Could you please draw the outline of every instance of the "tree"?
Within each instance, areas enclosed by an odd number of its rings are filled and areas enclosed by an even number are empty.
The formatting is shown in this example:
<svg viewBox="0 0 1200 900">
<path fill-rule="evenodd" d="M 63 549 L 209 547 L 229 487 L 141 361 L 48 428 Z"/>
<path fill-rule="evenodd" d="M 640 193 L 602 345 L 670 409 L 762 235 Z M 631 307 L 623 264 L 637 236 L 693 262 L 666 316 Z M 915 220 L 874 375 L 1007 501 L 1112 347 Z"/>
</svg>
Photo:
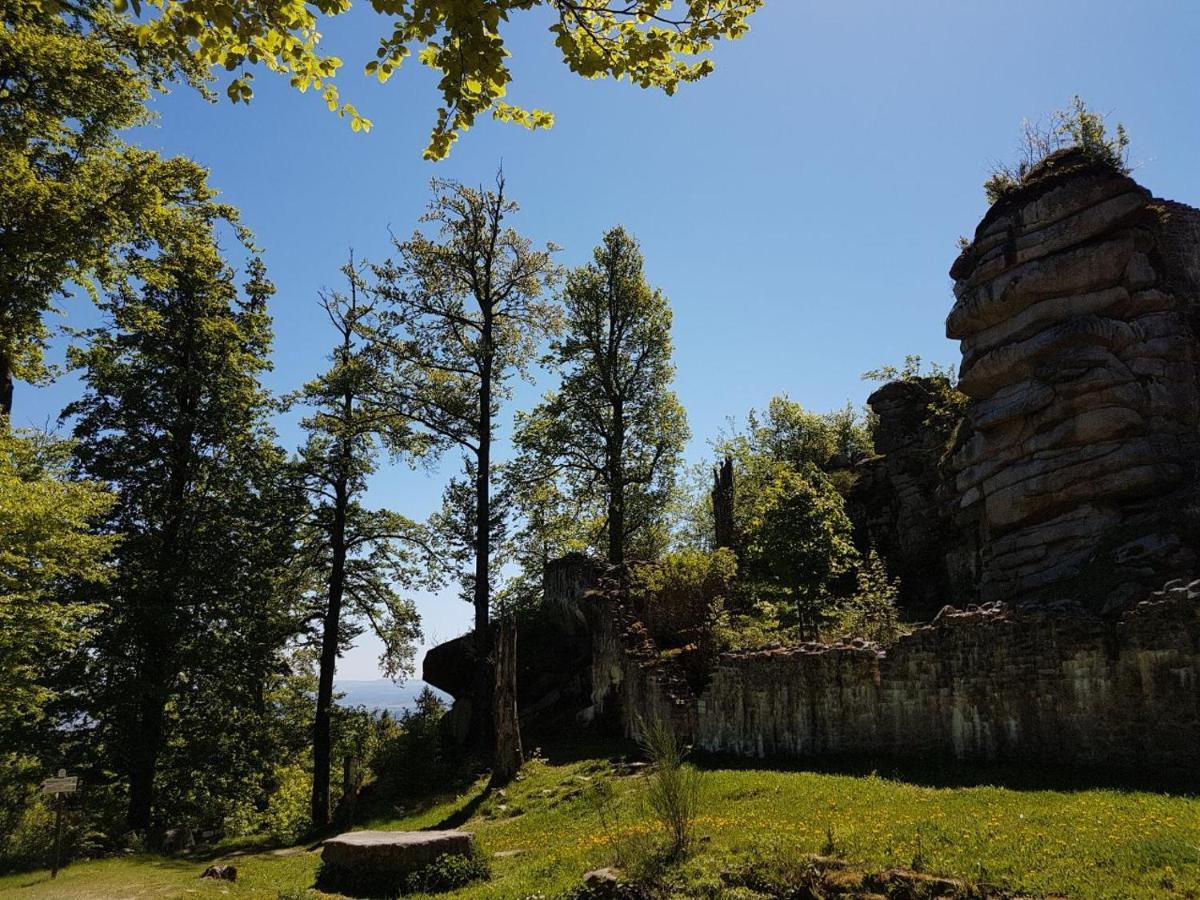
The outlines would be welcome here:
<svg viewBox="0 0 1200 900">
<path fill-rule="evenodd" d="M 531 459 L 530 465 L 566 482 L 566 492 L 580 508 L 599 506 L 605 523 L 607 557 L 613 564 L 623 564 L 629 550 L 652 559 L 667 543 L 665 512 L 688 431 L 685 411 L 669 387 L 675 371 L 671 359 L 671 310 L 665 297 L 647 284 L 643 271 L 643 259 L 636 241 L 621 227 L 608 230 L 591 263 L 570 273 L 564 290 L 565 328 L 563 336 L 552 343 L 549 361 L 562 375 L 561 385 L 527 415 L 519 415 L 515 442 Z"/>
<path fill-rule="evenodd" d="M 557 307 L 544 296 L 557 282 L 560 273 L 552 258 L 553 245 L 539 250 L 507 223 L 518 207 L 505 196 L 504 178 L 499 175 L 495 191 L 434 179 L 435 196 L 422 220 L 437 225 L 439 240 L 417 231 L 406 241 L 395 241 L 395 257 L 375 269 L 379 295 L 386 303 L 379 313 L 379 325 L 370 333 L 390 359 L 380 387 L 381 402 L 415 424 L 432 442 L 461 449 L 467 460 L 472 494 L 473 569 L 463 573 L 474 607 L 478 659 L 485 660 L 490 652 L 491 551 L 495 535 L 492 504 L 493 450 L 496 416 L 512 375 L 525 374 L 541 339 L 557 327 Z M 475 715 L 482 716 L 491 691 L 488 672 L 481 670 Z"/>
<path fill-rule="evenodd" d="M 117 538 L 93 532 L 93 526 L 109 512 L 115 499 L 101 483 L 70 479 L 71 444 L 41 433 L 13 431 L 0 419 L 0 659 L 0 742 L 9 752 L 18 749 L 17 730 L 41 719 L 43 707 L 52 695 L 46 683 L 48 661 L 75 647 L 84 638 L 83 623 L 97 609 L 78 588 L 103 584 L 113 574 L 107 562 Z"/>
<path fill-rule="evenodd" d="M 299 462 L 313 505 L 304 531 L 308 562 L 324 583 L 313 618 L 320 623 L 320 657 L 312 745 L 313 767 L 311 814 L 313 827 L 327 826 L 330 816 L 331 715 L 335 669 L 339 655 L 367 622 L 384 643 L 384 666 L 395 677 L 411 673 L 415 643 L 420 639 L 419 618 L 412 601 L 400 595 L 397 588 L 411 586 L 418 573 L 411 547 L 428 546 L 419 525 L 389 510 L 368 510 L 361 504 L 368 476 L 375 471 L 381 442 L 395 455 L 420 452 L 422 439 L 411 431 L 407 420 L 381 408 L 376 396 L 382 356 L 362 337 L 375 315 L 374 299 L 363 281 L 363 269 L 352 257 L 342 269 L 349 293 L 323 292 L 319 301 L 337 336 L 329 370 L 306 385 L 292 400 L 314 410 L 301 424 L 309 434 Z"/>
<path fill-rule="evenodd" d="M 88 345 L 71 350 L 70 361 L 81 373 L 85 394 L 63 413 L 74 418 L 76 458 L 83 473 L 110 486 L 118 501 L 100 531 L 122 537 L 116 556 L 116 575 L 102 595 L 103 608 L 88 622 L 94 633 L 82 661 L 88 697 L 87 720 L 98 723 L 97 741 L 110 755 L 108 764 L 128 780 L 128 827 L 144 832 L 166 813 L 217 814 L 223 793 L 254 778 L 259 764 L 251 737 L 265 715 L 262 690 L 271 673 L 283 667 L 282 651 L 299 630 L 291 578 L 300 496 L 285 477 L 286 461 L 268 424 L 269 399 L 258 378 L 269 366 L 271 327 L 265 304 L 273 289 L 259 263 L 252 261 L 243 293 L 217 247 L 215 227 L 222 213 L 210 205 L 175 208 L 173 226 L 148 251 L 130 254 L 126 263 L 133 278 L 108 295 L 101 307 L 111 323 L 88 332 Z M 164 809 L 162 787 L 183 790 L 184 809 Z"/>
<path fill-rule="evenodd" d="M 739 38 L 748 31 L 748 20 L 764 0 L 689 0 L 683 12 L 673 15 L 666 0 L 636 0 L 616 4 L 601 0 L 371 0 L 373 11 L 387 18 L 386 30 L 364 72 L 382 82 L 390 78 L 417 45 L 419 62 L 439 73 L 442 102 L 425 156 L 434 160 L 445 157 L 460 133 L 470 128 L 478 115 L 491 111 L 494 118 L 536 129 L 553 123 L 550 112 L 516 106 L 504 101 L 512 77 L 506 61 L 510 54 L 500 30 L 514 13 L 538 11 L 551 19 L 549 31 L 568 68 L 586 78 L 626 78 L 642 88 L 656 87 L 672 95 L 681 84 L 699 80 L 713 70 L 707 54 L 718 40 Z M 192 59 L 206 66 L 241 72 L 226 88 L 231 101 L 249 101 L 253 95 L 248 67 L 259 66 L 284 75 L 301 91 L 312 89 L 356 131 L 371 127 L 352 105 L 341 102 L 334 78 L 343 61 L 318 51 L 322 21 L 350 10 L 351 0 L 324 0 L 306 5 L 283 0 L 149 0 L 161 13 L 141 28 L 145 41 L 180 59 Z"/>
<path fill-rule="evenodd" d="M 828 587 L 831 579 L 848 571 L 857 558 L 851 537 L 852 531 L 842 497 L 817 471 L 799 472 L 786 466 L 757 464 L 751 466 L 751 474 L 738 482 L 743 486 L 742 521 L 738 527 L 745 540 L 740 557 L 746 575 L 762 580 L 787 595 L 795 606 L 802 635 L 815 640 L 821 616 L 830 602 Z"/>
<path fill-rule="evenodd" d="M 135 29 L 104 0 L 52 3 L 35 0 L 10 0 L 0 12 L 0 413 L 11 414 L 14 380 L 39 381 L 49 376 L 41 354 L 47 334 L 45 317 L 58 297 L 70 294 L 73 285 L 91 290 L 111 288 L 121 279 L 123 252 L 159 228 L 174 202 L 205 202 L 212 197 L 200 168 L 186 159 L 165 159 L 122 143 L 118 133 L 149 120 L 144 101 L 169 78 L 180 77 L 197 84 L 202 69 L 194 59 L 174 58 L 161 47 L 140 44 Z"/>
</svg>

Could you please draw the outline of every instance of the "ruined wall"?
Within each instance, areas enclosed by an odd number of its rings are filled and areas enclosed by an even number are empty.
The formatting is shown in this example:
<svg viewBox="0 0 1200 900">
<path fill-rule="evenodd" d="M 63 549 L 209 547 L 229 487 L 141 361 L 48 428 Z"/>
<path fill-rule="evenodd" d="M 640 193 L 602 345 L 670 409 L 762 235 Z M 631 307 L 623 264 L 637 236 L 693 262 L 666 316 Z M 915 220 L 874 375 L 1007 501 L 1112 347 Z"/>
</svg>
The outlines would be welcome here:
<svg viewBox="0 0 1200 900">
<path fill-rule="evenodd" d="M 1089 162 L 1073 150 L 1049 158 L 1014 195 L 993 206 L 977 230 L 975 240 L 952 267 L 956 302 L 947 319 L 947 335 L 962 342 L 960 389 L 970 397 L 967 415 L 972 434 L 954 455 L 959 526 L 977 534 L 979 584 L 982 600 L 1070 597 L 1111 613 L 1178 572 L 1195 571 L 1200 518 L 1196 492 L 1200 467 L 1200 345 L 1197 316 L 1200 303 L 1200 211 L 1154 198 L 1130 178 Z"/>
<path fill-rule="evenodd" d="M 678 664 L 662 655 L 644 627 L 632 616 L 615 581 L 563 578 L 560 583 L 583 586 L 582 592 L 557 596 L 556 602 L 580 607 L 592 633 L 591 704 L 579 717 L 584 722 L 608 721 L 625 735 L 636 736 L 641 721 L 665 720 L 702 750 L 748 757 L 888 757 L 928 761 L 937 758 L 1125 768 L 1143 767 L 1194 768 L 1200 737 L 1200 582 L 1173 582 L 1115 619 L 1105 619 L 1069 601 L 1022 609 L 997 602 L 960 611 L 949 607 L 886 650 L 862 640 L 721 655 L 707 687 L 698 696 L 690 689 Z"/>
<path fill-rule="evenodd" d="M 696 743 L 706 750 L 749 756 L 883 755 L 911 759 L 943 758 L 1022 761 L 1114 767 L 1193 767 L 1200 726 L 1200 581 L 1138 604 L 1114 625 L 1071 605 L 1035 612 L 1019 612 L 997 602 L 968 612 L 946 612 L 884 652 L 863 642 L 834 647 L 811 646 L 725 656 L 719 663 L 710 686 L 698 700 Z"/>
</svg>

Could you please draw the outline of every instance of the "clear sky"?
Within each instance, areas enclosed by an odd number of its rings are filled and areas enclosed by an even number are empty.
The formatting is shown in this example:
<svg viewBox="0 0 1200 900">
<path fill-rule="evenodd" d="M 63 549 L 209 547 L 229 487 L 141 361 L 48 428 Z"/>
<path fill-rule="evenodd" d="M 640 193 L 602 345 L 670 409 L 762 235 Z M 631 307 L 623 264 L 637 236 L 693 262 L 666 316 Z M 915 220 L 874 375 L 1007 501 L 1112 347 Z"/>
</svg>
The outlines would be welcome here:
<svg viewBox="0 0 1200 900">
<path fill-rule="evenodd" d="M 256 234 L 275 284 L 276 367 L 268 383 L 282 393 L 322 370 L 332 337 L 314 303 L 319 287 L 334 286 L 349 247 L 371 260 L 387 254 L 389 228 L 403 236 L 415 226 L 434 175 L 489 183 L 501 161 L 526 234 L 562 245 L 563 264 L 585 263 L 604 229 L 620 222 L 641 240 L 649 279 L 669 296 L 675 311 L 677 389 L 691 419 L 693 462 L 727 420 L 783 391 L 817 412 L 864 400 L 870 389 L 860 373 L 914 352 L 932 361 L 957 362 L 957 347 L 943 337 L 956 237 L 971 232 L 986 208 L 981 187 L 989 161 L 1011 157 L 1021 120 L 1063 106 L 1076 93 L 1129 128 L 1137 178 L 1159 195 L 1200 206 L 1200 4 L 1194 0 L 768 0 L 745 39 L 718 49 L 716 73 L 670 98 L 622 83 L 583 81 L 560 64 L 541 16 L 524 15 L 508 29 L 515 80 L 508 99 L 557 113 L 554 129 L 535 133 L 486 121 L 462 137 L 449 160 L 435 165 L 420 159 L 437 103 L 433 78 L 413 61 L 382 87 L 359 73 L 385 23 L 361 0 L 356 10 L 326 28 L 326 45 L 346 60 L 340 90 L 376 125 L 368 135 L 354 134 L 312 95 L 298 95 L 281 79 L 260 71 L 251 106 L 210 105 L 183 88 L 156 103 L 160 123 L 135 138 L 166 153 L 189 155 L 212 169 L 211 179 Z M 371 484 L 369 502 L 422 518 L 438 505 L 442 486 L 458 461 L 450 457 L 439 474 L 386 467 Z M 469 607 L 450 592 L 419 598 L 428 644 L 452 637 L 468 627 Z M 45 426 L 75 394 L 78 385 L 65 379 L 38 392 L 18 386 L 16 422 Z M 341 663 L 342 678 L 375 678 L 377 645 L 364 639 Z M 505 422 L 541 390 L 527 386 L 503 414 Z M 279 423 L 289 447 L 300 441 L 292 423 Z M 71 322 L 88 318 L 78 303 Z"/>
</svg>

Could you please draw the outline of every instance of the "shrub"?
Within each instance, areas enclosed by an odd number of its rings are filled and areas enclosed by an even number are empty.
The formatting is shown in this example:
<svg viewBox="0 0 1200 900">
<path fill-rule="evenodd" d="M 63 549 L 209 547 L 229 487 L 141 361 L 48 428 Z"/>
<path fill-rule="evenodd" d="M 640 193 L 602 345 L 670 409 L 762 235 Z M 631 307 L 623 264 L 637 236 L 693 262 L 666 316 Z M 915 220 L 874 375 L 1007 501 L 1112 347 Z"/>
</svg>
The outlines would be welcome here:
<svg viewBox="0 0 1200 900">
<path fill-rule="evenodd" d="M 486 857 L 477 849 L 470 854 L 446 854 L 429 864 L 406 874 L 387 868 L 364 865 L 344 866 L 323 863 L 317 873 L 316 886 L 319 891 L 365 897 L 389 896 L 418 893 L 438 893 L 458 889 L 472 882 L 490 878 L 490 868 Z"/>
<path fill-rule="evenodd" d="M 899 583 L 897 579 L 889 579 L 884 564 L 872 548 L 865 561 L 860 564 L 856 573 L 857 590 L 852 597 L 838 605 L 828 633 L 833 638 L 844 636 L 859 637 L 880 643 L 890 643 L 904 633 L 898 612 Z"/>
<path fill-rule="evenodd" d="M 661 644 L 672 646 L 683 642 L 684 637 L 710 628 L 737 572 L 737 557 L 727 547 L 711 552 L 687 549 L 669 553 L 656 563 L 635 564 L 630 574 L 630 590 L 642 619 L 651 633 Z"/>
<path fill-rule="evenodd" d="M 382 813 L 398 801 L 408 801 L 451 789 L 470 776 L 463 766 L 461 756 L 443 740 L 440 723 L 447 706 L 427 687 L 418 697 L 414 708 L 406 711 L 396 720 L 381 720 L 379 727 L 381 735 L 378 745 L 368 764 L 374 778 L 370 791 L 370 802 L 376 807 L 375 812 Z"/>
<path fill-rule="evenodd" d="M 1128 135 L 1123 125 L 1117 124 L 1113 135 L 1109 135 L 1105 115 L 1089 110 L 1085 102 L 1076 94 L 1067 108 L 1053 111 L 1046 122 L 1023 120 L 1018 159 L 1014 164 L 996 163 L 983 186 L 988 202 L 994 204 L 1020 187 L 1037 165 L 1057 150 L 1072 147 L 1081 149 L 1088 159 L 1122 173 L 1128 173 Z"/>
<path fill-rule="evenodd" d="M 474 881 L 485 880 L 490 877 L 490 868 L 487 860 L 481 851 L 477 850 L 469 855 L 448 854 L 443 856 L 426 866 L 410 874 L 405 880 L 405 889 L 407 893 L 436 893 L 453 890 L 464 886 Z"/>
<path fill-rule="evenodd" d="M 653 765 L 647 788 L 646 801 L 651 812 L 661 825 L 668 839 L 667 848 L 671 856 L 682 855 L 690 846 L 701 801 L 702 776 L 700 772 L 686 763 L 687 749 L 679 740 L 670 725 L 660 720 L 639 723 L 639 745 Z"/>
</svg>

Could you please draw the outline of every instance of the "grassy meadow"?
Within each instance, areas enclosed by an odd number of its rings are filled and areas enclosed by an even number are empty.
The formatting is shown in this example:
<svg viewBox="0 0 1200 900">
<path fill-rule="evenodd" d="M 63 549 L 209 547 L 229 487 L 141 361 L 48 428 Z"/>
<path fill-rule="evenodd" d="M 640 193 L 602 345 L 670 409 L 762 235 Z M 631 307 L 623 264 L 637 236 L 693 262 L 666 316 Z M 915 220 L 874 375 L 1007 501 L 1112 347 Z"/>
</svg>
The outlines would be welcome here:
<svg viewBox="0 0 1200 900">
<path fill-rule="evenodd" d="M 906 866 L 1004 887 L 1023 895 L 1092 898 L 1200 898 L 1200 802 L 1193 797 L 1132 790 L 1081 788 L 1067 791 L 1007 786 L 1021 775 L 996 771 L 959 771 L 955 786 L 934 786 L 937 779 L 729 767 L 706 762 L 702 802 L 692 855 L 664 870 L 672 897 L 761 897 L 722 886 L 721 871 L 829 852 L 874 870 Z M 492 864 L 492 878 L 441 897 L 517 899 L 537 894 L 547 897 L 576 886 L 585 870 L 615 863 L 634 864 L 655 834 L 642 802 L 648 774 L 602 754 L 585 758 L 531 762 L 522 778 L 503 793 L 489 792 L 482 779 L 463 793 L 415 810 L 396 810 L 359 826 L 380 829 L 464 828 L 473 831 Z M 46 870 L 0 877 L 0 896 L 36 898 L 292 898 L 325 896 L 305 892 L 313 883 L 320 852 L 302 847 L 224 849 L 190 857 L 141 856 L 73 863 L 52 882 Z M 237 884 L 201 881 L 197 875 L 212 861 L 238 866 Z"/>
</svg>

